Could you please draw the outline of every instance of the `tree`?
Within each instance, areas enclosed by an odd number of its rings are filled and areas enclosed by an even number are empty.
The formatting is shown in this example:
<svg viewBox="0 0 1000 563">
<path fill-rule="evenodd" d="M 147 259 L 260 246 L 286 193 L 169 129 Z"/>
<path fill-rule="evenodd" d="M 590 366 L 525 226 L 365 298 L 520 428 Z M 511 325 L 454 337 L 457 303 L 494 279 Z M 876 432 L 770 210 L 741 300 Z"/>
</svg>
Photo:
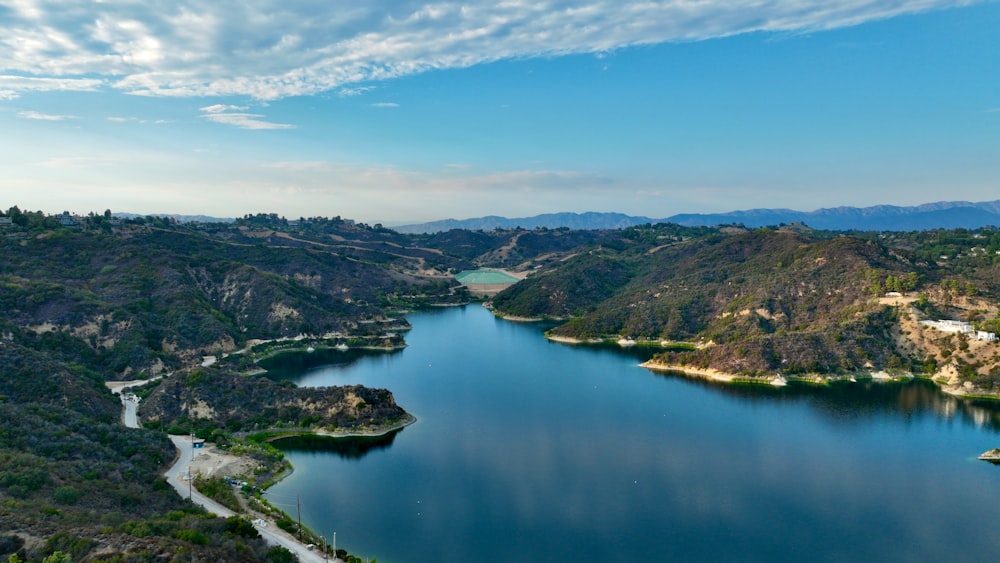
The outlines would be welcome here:
<svg viewBox="0 0 1000 563">
<path fill-rule="evenodd" d="M 29 219 L 17 206 L 13 206 L 8 210 L 7 215 L 11 218 L 13 223 L 17 225 L 22 227 L 26 227 L 29 223 Z"/>
<path fill-rule="evenodd" d="M 873 295 L 878 296 L 884 292 L 884 288 L 880 272 L 874 269 L 866 269 L 863 275 L 865 280 L 865 284 L 868 289 Z"/>
<path fill-rule="evenodd" d="M 900 280 L 895 275 L 889 275 L 885 281 L 885 290 L 891 292 L 896 292 L 901 291 L 902 287 Z"/>
</svg>

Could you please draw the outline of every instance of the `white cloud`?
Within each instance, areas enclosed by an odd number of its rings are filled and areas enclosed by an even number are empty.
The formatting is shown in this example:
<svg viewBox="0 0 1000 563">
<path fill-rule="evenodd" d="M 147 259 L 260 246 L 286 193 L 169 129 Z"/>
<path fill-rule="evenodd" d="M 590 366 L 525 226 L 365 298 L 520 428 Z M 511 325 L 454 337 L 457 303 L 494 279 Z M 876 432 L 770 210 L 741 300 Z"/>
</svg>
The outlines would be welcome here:
<svg viewBox="0 0 1000 563">
<path fill-rule="evenodd" d="M 106 120 L 116 123 L 126 123 L 149 124 L 149 123 L 156 124 L 163 124 L 170 123 L 170 121 L 161 119 L 150 121 L 151 120 L 130 116 L 107 116 Z"/>
<path fill-rule="evenodd" d="M 120 116 L 109 116 L 106 120 L 116 123 L 132 123 L 145 124 L 149 122 L 147 120 L 134 117 Z"/>
<path fill-rule="evenodd" d="M 399 107 L 399 103 L 389 102 L 380 102 L 371 104 L 372 107 L 381 108 L 395 108 Z"/>
<path fill-rule="evenodd" d="M 603 54 L 626 46 L 707 39 L 757 31 L 795 33 L 831 29 L 918 12 L 969 5 L 978 0 L 819 0 L 808 2 L 797 0 L 550 0 L 543 2 L 468 3 L 455 0 L 371 0 L 353 3 L 294 0 L 137 2 L 133 0 L 40 0 L 10 4 L 0 27 L 0 74 L 0 98 L 9 99 L 22 91 L 62 89 L 92 90 L 107 86 L 129 93 L 152 96 L 209 96 L 242 95 L 265 100 L 334 90 L 344 96 L 361 94 L 371 88 L 350 86 L 438 69 L 463 67 L 504 59 L 582 53 Z"/>
<path fill-rule="evenodd" d="M 226 105 L 222 104 L 216 104 L 214 105 L 206 106 L 199 109 L 204 112 L 214 114 L 230 111 L 243 111 L 249 109 L 247 106 Z"/>
<path fill-rule="evenodd" d="M 294 125 L 277 123 L 266 121 L 262 119 L 265 116 L 259 114 L 241 113 L 208 113 L 202 116 L 208 120 L 213 122 L 225 124 L 245 129 L 260 130 L 291 129 L 296 127 Z"/>
<path fill-rule="evenodd" d="M 270 122 L 265 120 L 263 114 L 245 113 L 250 107 L 246 106 L 216 104 L 200 108 L 203 113 L 202 117 L 210 121 L 234 126 L 245 129 L 262 130 L 287 129 L 295 128 L 295 125 Z"/>
<path fill-rule="evenodd" d="M 361 95 L 376 88 L 373 86 L 363 86 L 361 87 L 349 87 L 341 88 L 337 91 L 337 95 L 341 97 L 352 97 Z"/>
<path fill-rule="evenodd" d="M 72 116 L 47 114 L 35 111 L 21 111 L 16 114 L 21 118 L 33 120 L 52 121 L 62 121 L 75 118 Z"/>
<path fill-rule="evenodd" d="M 104 80 L 89 78 L 60 78 L 23 76 L 6 74 L 0 74 L 0 100 L 10 100 L 15 99 L 23 93 L 41 91 L 96 91 L 104 85 Z M 0 53 L 3 52 L 3 39 L 0 39 Z M 0 72 L 2 72 L 4 62 L 0 61 Z"/>
</svg>

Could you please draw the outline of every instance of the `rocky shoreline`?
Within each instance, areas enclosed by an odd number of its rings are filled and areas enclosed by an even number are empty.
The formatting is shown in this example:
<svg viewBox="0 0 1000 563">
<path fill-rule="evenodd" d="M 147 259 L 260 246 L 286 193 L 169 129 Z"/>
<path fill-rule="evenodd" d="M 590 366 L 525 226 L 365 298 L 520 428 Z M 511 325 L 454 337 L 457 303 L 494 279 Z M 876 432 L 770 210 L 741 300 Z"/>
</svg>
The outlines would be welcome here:
<svg viewBox="0 0 1000 563">
<path fill-rule="evenodd" d="M 695 377 L 723 383 L 750 383 L 782 386 L 791 381 L 818 384 L 822 385 L 837 381 L 875 380 L 880 381 L 901 381 L 918 377 L 911 373 L 904 373 L 895 375 L 880 371 L 867 372 L 844 376 L 840 375 L 833 376 L 815 373 L 798 376 L 792 376 L 777 374 L 765 377 L 758 377 L 725 372 L 709 368 L 704 369 L 678 364 L 664 364 L 650 360 L 638 366 L 654 371 L 677 373 L 690 377 Z M 942 378 L 940 373 L 927 377 L 922 377 L 933 382 L 941 392 L 958 398 L 996 400 L 1000 400 L 1000 394 L 988 392 L 968 384 L 955 385 Z"/>
<path fill-rule="evenodd" d="M 777 375 L 766 377 L 754 377 L 724 372 L 709 368 L 693 368 L 689 366 L 670 364 L 662 364 L 651 360 L 638 365 L 642 367 L 654 371 L 678 373 L 691 377 L 695 377 L 723 383 L 749 383 L 766 384 L 774 386 L 782 386 L 787 385 L 789 379 L 781 375 Z"/>
<path fill-rule="evenodd" d="M 984 454 L 979 455 L 977 459 L 989 462 L 995 464 L 1000 465 L 1000 448 L 995 448 L 982 453 Z"/>
<path fill-rule="evenodd" d="M 417 422 L 417 418 L 408 412 L 404 419 L 381 427 L 375 428 L 344 430 L 327 430 L 320 428 L 275 428 L 252 432 L 256 436 L 265 435 L 268 442 L 283 438 L 304 435 L 316 435 L 330 438 L 377 437 L 383 436 L 402 429 Z"/>
</svg>

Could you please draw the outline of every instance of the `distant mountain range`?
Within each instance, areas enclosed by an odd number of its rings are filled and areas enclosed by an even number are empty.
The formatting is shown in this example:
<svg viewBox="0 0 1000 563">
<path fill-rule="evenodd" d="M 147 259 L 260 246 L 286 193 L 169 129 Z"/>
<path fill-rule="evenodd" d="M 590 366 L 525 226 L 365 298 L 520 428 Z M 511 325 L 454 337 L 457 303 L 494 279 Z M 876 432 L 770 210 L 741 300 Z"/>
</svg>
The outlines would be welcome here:
<svg viewBox="0 0 1000 563">
<path fill-rule="evenodd" d="M 976 203 L 960 201 L 931 203 L 915 206 L 882 205 L 862 208 L 852 207 L 825 208 L 807 212 L 788 209 L 755 209 L 713 214 L 679 214 L 660 219 L 616 213 L 552 213 L 523 218 L 509 218 L 494 216 L 461 220 L 452 219 L 394 227 L 396 231 L 403 233 L 431 233 L 459 229 L 488 231 L 494 229 L 525 228 L 617 229 L 648 223 L 670 222 L 686 226 L 708 226 L 732 224 L 742 224 L 750 228 L 792 223 L 802 223 L 816 229 L 841 230 L 911 231 L 933 229 L 976 228 L 1000 224 L 1000 200 Z"/>
</svg>

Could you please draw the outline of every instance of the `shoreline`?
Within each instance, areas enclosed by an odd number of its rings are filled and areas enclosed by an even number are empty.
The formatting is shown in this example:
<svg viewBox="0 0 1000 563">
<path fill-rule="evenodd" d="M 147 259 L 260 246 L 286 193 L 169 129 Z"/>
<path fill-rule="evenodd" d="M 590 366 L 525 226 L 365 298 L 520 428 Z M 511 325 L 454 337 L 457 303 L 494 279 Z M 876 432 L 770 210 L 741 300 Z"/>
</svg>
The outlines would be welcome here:
<svg viewBox="0 0 1000 563">
<path fill-rule="evenodd" d="M 363 437 L 380 437 L 403 429 L 411 425 L 416 423 L 418 419 L 414 415 L 407 413 L 406 419 L 383 428 L 370 431 L 359 431 L 361 432 L 351 431 L 349 432 L 320 430 L 313 433 L 318 435 L 335 439 L 340 438 Z"/>
<path fill-rule="evenodd" d="M 690 377 L 694 377 L 724 383 L 733 383 L 739 375 L 711 369 L 690 368 L 692 367 L 678 364 L 663 364 L 650 360 L 637 365 L 640 367 L 653 371 L 678 373 Z"/>
<path fill-rule="evenodd" d="M 300 541 L 293 535 L 279 528 L 275 517 L 244 506 L 240 511 L 233 511 L 191 487 L 195 475 L 249 474 L 257 462 L 248 454 L 239 455 L 218 449 L 213 442 L 196 451 L 189 435 L 167 435 L 174 446 L 174 457 L 162 474 L 167 482 L 181 498 L 186 498 L 218 517 L 242 516 L 252 519 L 256 530 L 267 544 L 284 547 L 303 563 L 317 563 L 321 560 L 331 561 L 312 546 Z M 291 431 L 276 429 L 280 432 L 263 440 L 268 442 L 284 437 L 309 434 L 324 436 L 332 439 L 356 437 L 377 437 L 401 430 L 417 422 L 418 418 L 407 412 L 404 419 L 384 427 L 349 431 L 337 431 L 306 429 Z M 128 418 L 129 405 L 138 406 L 138 401 L 125 391 L 130 387 L 147 383 L 151 380 L 135 380 L 124 382 L 107 382 L 106 386 L 112 393 L 122 398 L 122 424 L 129 428 L 142 428 L 137 416 Z M 261 490 L 266 491 L 294 473 L 295 467 L 286 460 L 283 471 L 271 479 Z M 265 502 L 269 509 L 288 517 L 287 513 Z M 333 561 L 342 561 L 334 556 Z"/>
<path fill-rule="evenodd" d="M 697 368 L 680 364 L 665 364 L 649 360 L 638 365 L 652 371 L 670 372 L 725 383 L 746 383 L 780 385 L 777 381 L 808 383 L 823 385 L 838 381 L 856 382 L 857 380 L 894 381 L 906 380 L 916 378 L 913 374 L 908 374 L 893 376 L 881 371 L 877 372 L 858 373 L 849 375 L 825 375 L 817 373 L 813 373 L 796 376 L 784 374 L 777 374 L 769 376 L 754 376 L 721 371 L 711 368 Z"/>
<path fill-rule="evenodd" d="M 930 380 L 943 394 L 962 399 L 977 400 L 1000 401 L 1000 392 L 990 392 L 977 388 L 968 381 L 964 382 L 957 381 L 954 373 L 949 372 L 948 367 L 955 368 L 950 364 L 932 374 L 924 374 L 918 375 L 910 372 L 894 375 L 881 370 L 840 375 L 828 375 L 817 373 L 794 375 L 776 373 L 771 376 L 754 376 L 720 371 L 712 368 L 699 368 L 678 364 L 663 364 L 650 360 L 638 365 L 652 371 L 672 372 L 687 376 L 723 383 L 768 384 L 775 386 L 783 386 L 792 381 L 820 385 L 825 385 L 837 381 L 846 381 L 855 382 L 859 380 L 888 381 L 897 381 L 914 378 Z M 684 342 L 636 342 L 626 338 L 617 341 L 607 338 L 592 338 L 584 339 L 550 334 L 546 333 L 543 337 L 551 342 L 576 346 L 584 346 L 608 344 L 617 344 L 623 348 L 641 345 L 664 348 L 668 348 L 672 345 L 703 347 L 699 344 Z M 488 307 L 496 318 L 517 322 L 535 322 L 549 319 L 535 319 L 516 317 L 507 317 Z"/>
<path fill-rule="evenodd" d="M 320 562 L 320 555 L 292 535 L 277 527 L 270 528 L 268 524 L 263 524 L 262 515 L 244 512 L 236 513 L 192 488 L 192 466 L 199 465 L 199 474 L 204 468 L 209 476 L 216 471 L 223 472 L 232 465 L 252 464 L 248 456 L 238 456 L 214 451 L 214 443 L 211 450 L 204 449 L 196 453 L 193 446 L 189 448 L 184 446 L 191 443 L 189 436 L 180 436 L 165 434 L 174 446 L 175 456 L 162 474 L 166 481 L 182 499 L 186 497 L 192 502 L 200 506 L 211 514 L 223 518 L 240 514 L 248 516 L 257 516 L 254 527 L 267 544 L 286 548 L 303 563 Z M 128 411 L 128 403 L 138 406 L 138 401 L 126 400 L 125 390 L 132 386 L 146 384 L 149 380 L 134 380 L 122 385 L 109 385 L 109 389 L 122 397 L 123 412 L 122 421 L 126 428 L 142 428 L 137 417 L 131 420 L 126 415 Z M 186 480 L 181 470 L 187 466 Z M 201 457 L 201 464 L 197 463 L 197 457 Z M 270 524 L 274 524 L 273 518 Z"/>
<path fill-rule="evenodd" d="M 698 378 L 721 383 L 736 383 L 783 386 L 790 382 L 824 385 L 839 381 L 854 382 L 861 380 L 884 382 L 895 382 L 913 379 L 925 379 L 934 383 L 937 389 L 947 395 L 961 399 L 999 401 L 1000 395 L 983 393 L 979 390 L 953 385 L 939 381 L 936 375 L 920 376 L 910 373 L 891 375 L 883 371 L 859 373 L 843 376 L 837 375 L 809 374 L 801 376 L 777 375 L 764 377 L 744 375 L 720 371 L 711 368 L 703 369 L 677 364 L 663 364 L 650 360 L 637 365 L 651 371 L 675 373 L 687 377 Z"/>
<path fill-rule="evenodd" d="M 622 348 L 631 348 L 635 347 L 667 350 L 672 349 L 694 349 L 699 346 L 695 343 L 679 341 L 653 340 L 635 340 L 630 338 L 598 337 L 583 339 L 546 333 L 544 336 L 548 341 L 570 345 L 616 345 Z"/>
<path fill-rule="evenodd" d="M 175 458 L 163 474 L 169 483 L 182 498 L 190 495 L 192 501 L 219 517 L 245 516 L 254 520 L 254 528 L 272 545 L 279 545 L 289 550 L 303 563 L 320 562 L 321 552 L 298 540 L 294 535 L 278 528 L 276 517 L 245 507 L 240 512 L 235 512 L 204 495 L 196 489 L 186 493 L 183 482 L 185 478 L 181 471 L 186 465 L 189 473 L 212 475 L 239 468 L 246 472 L 257 462 L 249 455 L 238 455 L 218 450 L 214 443 L 196 453 L 192 448 L 184 447 L 191 439 L 185 435 L 168 435 L 175 447 Z M 262 440 L 268 442 L 287 437 L 312 434 L 334 439 L 356 437 L 377 437 L 401 430 L 419 420 L 414 415 L 407 413 L 406 419 L 382 428 L 369 430 L 336 432 L 310 429 L 280 431 Z M 260 491 L 266 491 L 293 474 L 296 468 L 286 460 L 283 471 L 271 479 Z M 265 497 L 265 503 L 270 509 L 290 517 L 285 511 L 267 503 Z M 190 480 L 195 475 L 189 474 L 186 480 Z M 306 529 L 311 535 L 316 532 Z M 267 430 L 256 434 L 267 434 Z M 342 561 L 335 558 L 331 561 Z M 322 561 L 330 561 L 324 557 Z"/>
<path fill-rule="evenodd" d="M 255 436 L 267 436 L 260 438 L 264 441 L 269 442 L 287 437 L 306 435 L 314 435 L 326 437 L 333 439 L 361 437 L 380 437 L 405 428 L 417 422 L 418 418 L 408 412 L 406 419 L 378 429 L 347 431 L 334 431 L 321 429 L 303 428 L 296 428 L 288 429 L 278 428 L 268 429 L 246 434 L 246 437 Z"/>
<path fill-rule="evenodd" d="M 334 350 L 342 352 L 346 352 L 352 350 L 362 350 L 374 352 L 390 352 L 405 349 L 408 345 L 402 344 L 391 346 L 361 346 L 339 345 L 330 346 L 328 345 L 319 346 L 311 345 L 303 347 L 299 346 L 270 350 L 259 356 L 253 357 L 252 360 L 255 364 L 261 361 L 269 359 L 284 353 L 311 353 L 317 351 L 330 351 Z M 255 375 L 262 372 L 256 371 Z M 260 368 L 265 372 L 268 370 Z"/>
<path fill-rule="evenodd" d="M 596 338 L 583 340 L 578 338 L 561 336 L 546 334 L 545 338 L 550 341 L 570 345 L 589 345 L 600 344 L 604 342 L 604 340 Z"/>
</svg>

